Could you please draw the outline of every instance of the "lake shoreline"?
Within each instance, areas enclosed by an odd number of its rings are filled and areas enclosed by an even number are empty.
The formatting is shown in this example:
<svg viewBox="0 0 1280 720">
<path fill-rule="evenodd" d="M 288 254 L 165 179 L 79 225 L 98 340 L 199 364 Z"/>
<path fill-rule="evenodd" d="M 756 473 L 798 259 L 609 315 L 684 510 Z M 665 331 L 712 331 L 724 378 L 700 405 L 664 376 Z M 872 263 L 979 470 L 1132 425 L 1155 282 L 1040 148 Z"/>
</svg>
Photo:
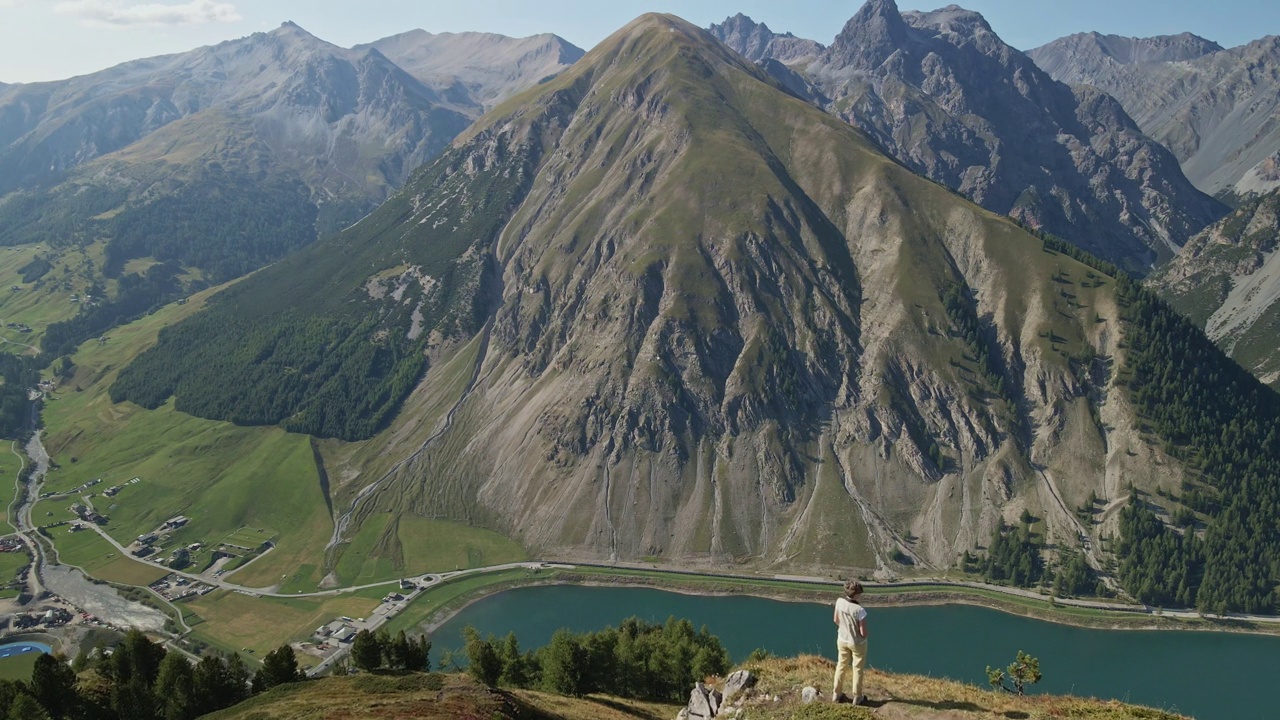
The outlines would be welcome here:
<svg viewBox="0 0 1280 720">
<path fill-rule="evenodd" d="M 1192 631 L 1274 636 L 1280 634 L 1280 628 L 1239 621 L 1177 618 L 1144 613 L 1086 609 L 1011 596 L 1007 599 L 991 596 L 999 591 L 982 591 L 958 585 L 949 588 L 941 585 L 929 590 L 898 589 L 882 586 L 868 587 L 865 597 L 867 608 L 967 605 L 1065 626 L 1112 631 Z M 576 568 L 572 570 L 556 570 L 556 575 L 501 582 L 479 588 L 430 612 L 414 626 L 419 632 L 432 633 L 474 603 L 497 594 L 525 587 L 553 586 L 612 587 L 619 588 L 640 587 L 698 597 L 724 597 L 745 596 L 792 603 L 830 604 L 839 594 L 835 589 L 805 589 L 762 585 L 754 589 L 741 586 L 707 587 L 718 582 L 711 575 L 665 578 L 626 569 L 584 571 Z"/>
</svg>

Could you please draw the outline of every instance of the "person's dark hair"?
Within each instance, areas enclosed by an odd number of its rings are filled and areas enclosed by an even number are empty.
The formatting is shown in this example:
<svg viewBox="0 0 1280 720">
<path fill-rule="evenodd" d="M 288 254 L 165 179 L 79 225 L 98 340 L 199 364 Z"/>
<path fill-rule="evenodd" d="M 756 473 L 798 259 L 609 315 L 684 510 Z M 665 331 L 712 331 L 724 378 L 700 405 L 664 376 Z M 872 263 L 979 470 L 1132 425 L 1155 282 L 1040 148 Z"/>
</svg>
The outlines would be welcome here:
<svg viewBox="0 0 1280 720">
<path fill-rule="evenodd" d="M 849 580 L 844 583 L 844 591 L 847 598 L 852 599 L 863 593 L 863 587 L 859 581 L 855 580 Z"/>
</svg>

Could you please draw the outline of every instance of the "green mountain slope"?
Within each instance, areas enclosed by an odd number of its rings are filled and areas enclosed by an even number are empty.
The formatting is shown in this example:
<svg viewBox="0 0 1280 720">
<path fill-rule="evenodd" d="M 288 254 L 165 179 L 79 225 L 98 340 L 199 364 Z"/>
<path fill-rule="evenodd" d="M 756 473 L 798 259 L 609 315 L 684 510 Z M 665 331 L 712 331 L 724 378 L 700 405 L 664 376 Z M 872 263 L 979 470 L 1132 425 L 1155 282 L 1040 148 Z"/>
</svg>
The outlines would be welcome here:
<svg viewBox="0 0 1280 720">
<path fill-rule="evenodd" d="M 1237 466 L 1209 460 L 1201 423 L 1179 428 L 1209 396 L 1276 427 L 1275 400 L 1188 326 L 1179 325 L 1134 284 L 1062 245 L 1047 243 L 887 158 L 857 130 L 779 89 L 764 73 L 686 22 L 648 14 L 620 31 L 560 77 L 498 106 L 377 212 L 344 233 L 262 271 L 215 299 L 204 313 L 162 333 L 159 343 L 119 375 L 112 398 L 156 407 L 170 397 L 187 412 L 362 441 L 326 444 L 328 476 L 341 479 L 331 566 L 352 538 L 394 558 L 402 543 L 384 514 L 454 518 L 498 530 L 542 554 L 724 564 L 821 572 L 951 567 L 1027 510 L 1039 541 L 1060 549 L 1080 547 L 1089 566 L 1104 570 L 1131 486 L 1162 511 L 1178 509 L 1186 487 L 1220 499 L 1202 515 L 1210 523 L 1242 486 L 1223 475 Z M 1272 450 L 1244 449 L 1266 517 L 1276 517 Z M 1264 544 L 1261 578 L 1271 573 L 1275 539 L 1249 531 L 1232 541 Z M 1247 602 L 1272 603 L 1267 588 L 1256 586 Z M 1171 367 L 1186 393 L 1169 398 Z M 1176 366 L 1186 349 L 1196 368 Z"/>
</svg>

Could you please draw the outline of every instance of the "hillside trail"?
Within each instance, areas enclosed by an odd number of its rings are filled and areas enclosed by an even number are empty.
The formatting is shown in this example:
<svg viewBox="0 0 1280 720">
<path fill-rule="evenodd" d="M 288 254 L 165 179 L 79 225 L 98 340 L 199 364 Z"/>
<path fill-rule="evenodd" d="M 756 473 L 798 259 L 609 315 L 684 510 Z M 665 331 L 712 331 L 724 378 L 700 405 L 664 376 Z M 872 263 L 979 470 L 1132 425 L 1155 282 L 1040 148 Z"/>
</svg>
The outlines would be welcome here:
<svg viewBox="0 0 1280 720">
<path fill-rule="evenodd" d="M 37 354 L 41 351 L 39 348 L 28 344 L 15 341 L 2 337 L 0 337 L 0 343 L 14 345 L 25 348 Z"/>
</svg>

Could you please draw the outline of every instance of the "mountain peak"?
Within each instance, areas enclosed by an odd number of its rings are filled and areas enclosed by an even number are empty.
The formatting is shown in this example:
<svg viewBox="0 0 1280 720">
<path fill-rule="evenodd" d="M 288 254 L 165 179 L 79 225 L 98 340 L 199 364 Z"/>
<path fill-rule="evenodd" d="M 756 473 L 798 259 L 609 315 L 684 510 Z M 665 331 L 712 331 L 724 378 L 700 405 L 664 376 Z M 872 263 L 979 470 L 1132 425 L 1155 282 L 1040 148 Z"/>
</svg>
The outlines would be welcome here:
<svg viewBox="0 0 1280 720">
<path fill-rule="evenodd" d="M 868 69 L 878 66 L 910 40 L 910 31 L 894 0 L 868 0 L 846 24 L 830 48 L 833 59 L 840 65 Z"/>
<path fill-rule="evenodd" d="M 712 24 L 707 29 L 712 35 L 750 61 L 759 63 L 769 60 L 776 60 L 785 64 L 813 57 L 822 51 L 823 47 L 815 41 L 797 37 L 790 32 L 774 33 L 765 23 L 758 23 L 741 12 L 718 24 Z"/>
<path fill-rule="evenodd" d="M 297 37 L 301 36 L 310 37 L 314 37 L 299 25 L 292 21 L 285 21 L 269 34 L 280 37 Z"/>
<path fill-rule="evenodd" d="M 967 9 L 957 5 L 952 4 L 943 8 L 929 12 L 910 12 L 902 14 L 904 21 L 913 27 L 934 29 L 944 33 L 952 33 L 963 36 L 974 36 L 983 32 L 990 33 L 994 32 L 984 17 L 978 12 Z"/>
</svg>

